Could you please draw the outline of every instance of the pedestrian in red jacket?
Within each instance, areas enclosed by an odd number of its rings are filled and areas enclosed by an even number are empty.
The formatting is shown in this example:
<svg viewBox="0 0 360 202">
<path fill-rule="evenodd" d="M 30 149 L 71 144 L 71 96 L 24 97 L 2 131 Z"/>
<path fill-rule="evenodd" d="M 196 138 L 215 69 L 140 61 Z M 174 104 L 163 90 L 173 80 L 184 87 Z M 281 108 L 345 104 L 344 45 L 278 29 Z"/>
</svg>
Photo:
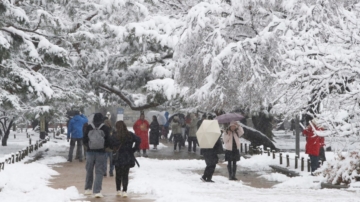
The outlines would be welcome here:
<svg viewBox="0 0 360 202">
<path fill-rule="evenodd" d="M 320 148 L 325 145 L 324 144 L 324 137 L 319 136 L 314 132 L 316 131 L 320 131 L 324 130 L 318 123 L 317 119 L 313 119 L 307 128 L 303 130 L 303 135 L 307 136 L 306 137 L 306 143 L 305 154 L 309 154 L 311 163 L 311 170 L 312 174 L 319 166 L 319 156 Z"/>
</svg>

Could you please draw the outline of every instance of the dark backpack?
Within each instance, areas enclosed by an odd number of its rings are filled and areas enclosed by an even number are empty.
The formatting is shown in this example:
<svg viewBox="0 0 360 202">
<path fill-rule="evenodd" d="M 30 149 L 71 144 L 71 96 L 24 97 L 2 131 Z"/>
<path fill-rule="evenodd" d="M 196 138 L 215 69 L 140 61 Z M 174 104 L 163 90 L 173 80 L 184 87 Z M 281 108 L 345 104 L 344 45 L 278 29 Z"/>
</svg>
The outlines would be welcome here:
<svg viewBox="0 0 360 202">
<path fill-rule="evenodd" d="M 97 129 L 92 123 L 91 125 L 93 128 L 93 130 L 90 130 L 88 134 L 89 140 L 89 149 L 104 149 L 105 137 L 104 131 L 100 129 L 104 124 L 101 124 Z"/>
</svg>

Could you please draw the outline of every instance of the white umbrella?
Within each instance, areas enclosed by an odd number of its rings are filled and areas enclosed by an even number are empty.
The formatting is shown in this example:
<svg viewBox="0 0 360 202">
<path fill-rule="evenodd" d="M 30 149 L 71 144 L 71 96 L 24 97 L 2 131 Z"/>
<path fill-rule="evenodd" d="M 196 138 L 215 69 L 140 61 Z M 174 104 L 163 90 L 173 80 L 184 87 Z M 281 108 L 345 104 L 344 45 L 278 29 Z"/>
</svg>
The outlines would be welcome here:
<svg viewBox="0 0 360 202">
<path fill-rule="evenodd" d="M 203 120 L 203 121 L 200 127 L 196 133 L 197 139 L 200 146 L 200 148 L 213 148 L 214 146 L 221 134 L 220 128 L 217 120 Z"/>
<path fill-rule="evenodd" d="M 158 121 L 159 125 L 164 125 L 166 122 L 167 121 L 166 118 L 162 112 L 156 111 L 150 111 L 146 113 L 145 118 L 146 119 L 150 122 L 152 122 L 152 117 L 155 116 L 156 116 Z"/>
</svg>

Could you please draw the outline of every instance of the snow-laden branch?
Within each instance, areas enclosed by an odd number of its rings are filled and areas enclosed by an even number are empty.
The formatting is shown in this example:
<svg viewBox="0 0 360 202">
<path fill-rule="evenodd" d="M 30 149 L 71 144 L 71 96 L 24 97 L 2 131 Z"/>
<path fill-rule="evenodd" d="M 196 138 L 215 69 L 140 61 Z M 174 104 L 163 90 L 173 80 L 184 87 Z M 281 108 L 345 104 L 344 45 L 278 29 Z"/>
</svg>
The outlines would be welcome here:
<svg viewBox="0 0 360 202">
<path fill-rule="evenodd" d="M 122 100 L 128 104 L 131 109 L 137 111 L 143 110 L 156 107 L 162 104 L 163 103 L 155 103 L 153 102 L 149 103 L 139 106 L 135 106 L 135 104 L 127 97 L 120 91 L 109 86 L 104 84 L 99 84 L 100 87 L 106 90 L 119 96 Z"/>
</svg>

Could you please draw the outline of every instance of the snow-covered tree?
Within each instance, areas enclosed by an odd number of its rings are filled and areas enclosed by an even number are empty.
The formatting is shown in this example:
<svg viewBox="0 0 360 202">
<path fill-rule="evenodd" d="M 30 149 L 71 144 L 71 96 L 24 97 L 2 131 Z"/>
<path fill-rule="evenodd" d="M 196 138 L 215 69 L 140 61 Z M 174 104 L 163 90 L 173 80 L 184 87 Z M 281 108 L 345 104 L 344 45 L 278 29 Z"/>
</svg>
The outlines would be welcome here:
<svg viewBox="0 0 360 202">
<path fill-rule="evenodd" d="M 4 109 L 13 109 L 24 112 L 31 112 L 33 108 L 41 105 L 56 108 L 69 104 L 69 100 L 78 100 L 80 103 L 85 96 L 85 92 L 82 88 L 86 82 L 76 69 L 71 68 L 69 57 L 68 41 L 66 39 L 66 35 L 72 24 L 63 22 L 64 20 L 49 11 L 55 11 L 57 6 L 66 1 L 54 1 L 46 3 L 45 1 L 11 1 L 5 0 L 0 2 L 1 13 L 0 24 L 0 63 L 1 67 L 0 72 L 1 76 L 0 80 L 1 90 L 0 106 Z"/>
<path fill-rule="evenodd" d="M 360 42 L 359 31 L 360 3 L 357 1 L 346 0 L 342 1 L 328 0 L 324 1 L 299 1 L 295 4 L 289 5 L 288 10 L 288 17 L 285 19 L 278 20 L 275 30 L 279 32 L 279 52 L 282 57 L 275 73 L 279 86 L 283 92 L 281 100 L 275 108 L 277 110 L 293 113 L 305 112 L 311 116 L 321 119 L 325 128 L 329 130 L 323 135 L 335 136 L 340 137 L 352 135 L 357 136 L 359 131 L 359 94 L 359 81 L 360 75 L 359 58 Z"/>
</svg>

